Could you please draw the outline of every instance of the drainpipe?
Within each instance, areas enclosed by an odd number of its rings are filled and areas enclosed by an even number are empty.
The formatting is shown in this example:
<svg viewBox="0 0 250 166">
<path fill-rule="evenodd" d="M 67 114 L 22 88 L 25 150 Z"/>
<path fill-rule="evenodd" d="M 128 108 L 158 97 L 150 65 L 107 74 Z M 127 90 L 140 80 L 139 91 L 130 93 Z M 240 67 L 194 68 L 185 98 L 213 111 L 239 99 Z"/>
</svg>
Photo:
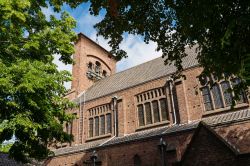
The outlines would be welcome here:
<svg viewBox="0 0 250 166">
<path fill-rule="evenodd" d="M 117 105 L 117 96 L 114 96 L 112 99 L 113 103 L 113 107 L 114 119 L 114 136 L 118 137 L 118 120 Z"/>
<path fill-rule="evenodd" d="M 161 166 L 166 166 L 167 165 L 166 162 L 166 158 L 165 154 L 166 150 L 166 145 L 167 147 L 165 140 L 164 142 L 162 138 L 160 138 L 160 141 L 158 145 L 160 149 L 161 157 Z"/>
<path fill-rule="evenodd" d="M 84 121 L 82 109 L 81 110 L 82 106 L 82 95 L 83 97 L 83 107 L 85 103 L 85 91 L 84 91 L 77 96 L 78 97 L 80 101 L 80 102 L 79 106 L 80 104 L 79 112 L 80 117 L 79 118 L 79 124 L 78 131 L 79 137 L 78 135 L 80 143 L 82 143 L 82 135 L 79 134 L 82 133 L 83 135 L 83 129 L 84 131 L 83 125 L 82 127 L 80 122 L 82 119 L 82 125 L 84 124 L 83 120 Z"/>
<path fill-rule="evenodd" d="M 173 125 L 176 125 L 177 124 L 177 120 L 175 107 L 174 102 L 173 91 L 174 83 L 172 82 L 174 82 L 172 78 L 170 78 L 169 81 L 169 88 L 170 92 L 171 104 L 174 117 L 173 121 L 174 119 Z"/>
</svg>

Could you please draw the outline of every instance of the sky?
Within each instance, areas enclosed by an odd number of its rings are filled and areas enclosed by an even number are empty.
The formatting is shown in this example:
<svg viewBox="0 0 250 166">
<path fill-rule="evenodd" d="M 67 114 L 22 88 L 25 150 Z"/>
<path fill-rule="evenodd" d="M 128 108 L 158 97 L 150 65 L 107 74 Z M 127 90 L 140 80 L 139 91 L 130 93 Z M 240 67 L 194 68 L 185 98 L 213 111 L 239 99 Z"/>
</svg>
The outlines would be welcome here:
<svg viewBox="0 0 250 166">
<path fill-rule="evenodd" d="M 140 36 L 126 35 L 123 42 L 119 46 L 127 52 L 128 57 L 123 59 L 117 63 L 117 72 L 119 72 L 132 67 L 153 59 L 161 56 L 161 52 L 156 52 L 156 43 L 150 41 L 149 44 L 145 44 L 143 40 Z M 110 48 L 107 42 L 104 38 L 100 36 L 96 37 L 96 30 L 92 27 L 103 19 L 103 14 L 99 16 L 91 16 L 88 10 L 90 3 L 84 3 L 73 9 L 66 5 L 63 6 L 63 11 L 67 11 L 77 22 L 77 27 L 74 29 L 77 34 L 81 32 L 87 36 L 91 39 L 96 42 L 110 52 Z M 57 64 L 59 70 L 67 70 L 71 72 L 72 66 L 70 65 L 65 65 L 58 60 L 58 54 L 53 62 Z M 60 16 L 60 14 L 54 13 L 52 7 L 44 8 L 42 9 L 48 20 L 50 15 L 55 15 L 58 19 Z M 66 88 L 70 88 L 70 83 L 65 83 Z"/>
</svg>

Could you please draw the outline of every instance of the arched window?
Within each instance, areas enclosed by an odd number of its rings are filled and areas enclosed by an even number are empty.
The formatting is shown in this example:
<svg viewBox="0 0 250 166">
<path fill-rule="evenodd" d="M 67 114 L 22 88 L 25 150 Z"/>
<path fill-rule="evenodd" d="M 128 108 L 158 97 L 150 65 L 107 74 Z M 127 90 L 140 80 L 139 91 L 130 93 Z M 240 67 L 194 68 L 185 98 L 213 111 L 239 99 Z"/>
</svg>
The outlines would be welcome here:
<svg viewBox="0 0 250 166">
<path fill-rule="evenodd" d="M 153 113 L 154 119 L 154 123 L 159 122 L 160 122 L 160 116 L 159 111 L 158 100 L 156 100 L 152 102 Z"/>
<path fill-rule="evenodd" d="M 141 161 L 140 156 L 136 154 L 133 159 L 134 161 L 134 166 L 141 166 Z"/>
<path fill-rule="evenodd" d="M 240 90 L 238 96 L 237 102 L 238 104 L 246 102 L 246 96 L 243 90 Z M 232 83 L 233 88 L 234 88 L 240 84 L 241 82 L 242 81 L 238 78 L 236 78 L 231 81 Z"/>
<path fill-rule="evenodd" d="M 103 77 L 107 77 L 107 73 L 104 69 L 102 75 Z"/>
<path fill-rule="evenodd" d="M 169 120 L 168 110 L 167 106 L 167 102 L 166 98 L 163 98 L 159 100 L 160 102 L 160 107 L 161 111 L 162 121 L 163 121 Z"/>
<path fill-rule="evenodd" d="M 110 113 L 106 115 L 106 123 L 107 127 L 106 132 L 107 134 L 112 132 L 112 123 L 111 114 Z"/>
<path fill-rule="evenodd" d="M 89 137 L 93 137 L 93 126 L 94 128 L 93 123 L 93 118 L 90 118 L 89 121 Z"/>
<path fill-rule="evenodd" d="M 96 61 L 95 72 L 98 74 L 100 74 L 101 69 L 101 65 L 100 62 Z"/>
<path fill-rule="evenodd" d="M 139 105 L 138 106 L 138 116 L 139 122 L 139 126 L 144 126 L 145 125 L 144 114 L 143 105 L 141 104 Z"/>
<path fill-rule="evenodd" d="M 213 109 L 212 104 L 211 95 L 210 94 L 210 90 L 208 86 L 205 86 L 201 88 L 202 93 L 203 97 L 203 100 L 206 112 L 207 111 L 209 111 Z"/>
<path fill-rule="evenodd" d="M 224 107 L 223 106 L 222 96 L 220 90 L 220 89 L 218 84 L 216 84 L 212 86 L 211 90 L 213 95 L 214 103 L 216 109 Z"/>
<path fill-rule="evenodd" d="M 230 88 L 231 88 L 230 85 L 229 81 L 224 81 L 220 83 L 221 85 L 222 90 L 224 98 L 225 104 L 227 106 L 231 106 L 232 104 L 232 93 L 229 92 Z"/>
<path fill-rule="evenodd" d="M 152 117 L 151 110 L 151 106 L 149 102 L 145 103 L 145 108 L 146 120 L 146 124 L 152 124 Z"/>
<path fill-rule="evenodd" d="M 95 124 L 95 136 L 99 136 L 99 117 L 98 116 L 94 118 Z"/>
<path fill-rule="evenodd" d="M 92 71 L 93 70 L 93 66 L 92 62 L 89 62 L 88 65 L 88 71 Z"/>
</svg>

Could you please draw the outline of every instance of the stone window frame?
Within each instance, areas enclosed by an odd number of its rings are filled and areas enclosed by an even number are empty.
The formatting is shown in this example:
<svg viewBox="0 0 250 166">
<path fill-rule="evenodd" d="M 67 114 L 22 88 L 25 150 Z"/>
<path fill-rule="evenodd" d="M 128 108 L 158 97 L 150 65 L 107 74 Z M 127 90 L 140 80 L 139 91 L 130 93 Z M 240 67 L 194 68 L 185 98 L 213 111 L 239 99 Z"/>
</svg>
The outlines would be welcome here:
<svg viewBox="0 0 250 166">
<path fill-rule="evenodd" d="M 170 122 L 170 118 L 169 120 L 170 114 L 169 116 L 170 112 L 168 105 L 167 89 L 166 85 L 162 87 L 154 88 L 143 92 L 135 95 L 135 106 L 137 123 L 137 129 L 142 129 L 146 128 L 160 125 L 165 124 Z M 152 124 L 147 124 L 145 106 L 146 103 L 150 103 L 151 113 L 151 118 Z M 164 100 L 165 99 L 167 115 L 168 119 L 164 120 L 162 118 L 162 113 L 160 100 Z M 157 101 L 158 105 L 158 113 L 160 118 L 159 122 L 155 122 L 154 115 L 153 102 L 154 102 Z M 143 115 L 144 123 L 145 124 L 141 125 L 139 119 L 140 119 L 138 110 L 139 106 L 142 106 Z"/>
<path fill-rule="evenodd" d="M 196 78 L 198 79 L 200 93 L 203 107 L 203 113 L 204 115 L 223 111 L 227 111 L 231 109 L 231 105 L 227 105 L 225 97 L 225 91 L 223 91 L 222 84 L 225 83 L 229 83 L 230 88 L 232 89 L 234 85 L 233 86 L 233 81 L 239 79 L 238 77 L 232 76 L 227 79 L 226 79 L 224 74 L 223 77 L 223 78 L 219 80 L 219 79 L 211 74 L 210 76 L 202 76 L 203 78 L 202 79 L 206 79 L 206 83 L 202 83 L 201 81 L 201 76 L 200 76 Z M 214 96 L 211 88 L 215 86 L 218 86 L 222 102 L 222 106 L 216 109 Z M 208 111 L 205 105 L 205 101 L 203 91 L 204 88 L 208 89 L 208 95 L 210 99 L 211 107 Z M 243 107 L 248 106 L 248 100 L 246 96 L 245 92 L 243 92 L 243 101 L 241 104 L 239 101 L 235 101 L 236 103 L 235 108 Z M 227 94 L 229 93 L 232 97 L 232 99 L 235 95 L 233 91 L 231 92 L 226 92 Z M 232 101 L 233 103 L 233 98 Z"/>
<path fill-rule="evenodd" d="M 110 136 L 111 136 L 112 132 L 112 126 L 113 122 L 112 113 L 111 103 L 108 103 L 104 104 L 91 108 L 87 110 L 88 118 L 88 133 L 87 140 L 88 140 L 105 137 Z M 95 122 L 95 118 L 98 118 L 99 120 L 99 127 L 98 125 L 99 134 L 97 135 L 95 134 L 96 126 Z M 93 119 L 93 132 L 92 137 L 90 134 L 90 119 Z M 101 132 L 102 128 L 101 123 L 101 117 L 103 117 L 103 115 L 105 120 L 104 123 L 104 133 Z M 111 129 L 108 129 L 108 124 L 107 120 L 108 120 L 107 116 L 110 116 L 111 121 L 110 126 Z"/>
</svg>

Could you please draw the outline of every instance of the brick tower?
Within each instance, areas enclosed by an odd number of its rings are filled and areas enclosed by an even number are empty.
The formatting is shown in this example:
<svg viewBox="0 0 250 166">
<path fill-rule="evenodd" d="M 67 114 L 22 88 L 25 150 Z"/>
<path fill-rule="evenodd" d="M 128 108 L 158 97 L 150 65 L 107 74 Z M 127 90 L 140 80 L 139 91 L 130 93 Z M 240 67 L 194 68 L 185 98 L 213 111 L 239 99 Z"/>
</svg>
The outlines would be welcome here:
<svg viewBox="0 0 250 166">
<path fill-rule="evenodd" d="M 79 32 L 78 37 L 78 39 L 75 44 L 75 54 L 73 55 L 74 63 L 73 67 L 72 68 L 72 76 L 73 78 L 71 86 L 71 90 L 67 97 L 70 99 L 73 99 L 77 97 L 80 93 L 84 91 L 90 87 L 96 82 L 101 79 L 111 75 L 115 73 L 116 71 L 116 61 L 113 55 L 112 56 L 109 52 L 99 45 L 83 34 Z"/>
</svg>

